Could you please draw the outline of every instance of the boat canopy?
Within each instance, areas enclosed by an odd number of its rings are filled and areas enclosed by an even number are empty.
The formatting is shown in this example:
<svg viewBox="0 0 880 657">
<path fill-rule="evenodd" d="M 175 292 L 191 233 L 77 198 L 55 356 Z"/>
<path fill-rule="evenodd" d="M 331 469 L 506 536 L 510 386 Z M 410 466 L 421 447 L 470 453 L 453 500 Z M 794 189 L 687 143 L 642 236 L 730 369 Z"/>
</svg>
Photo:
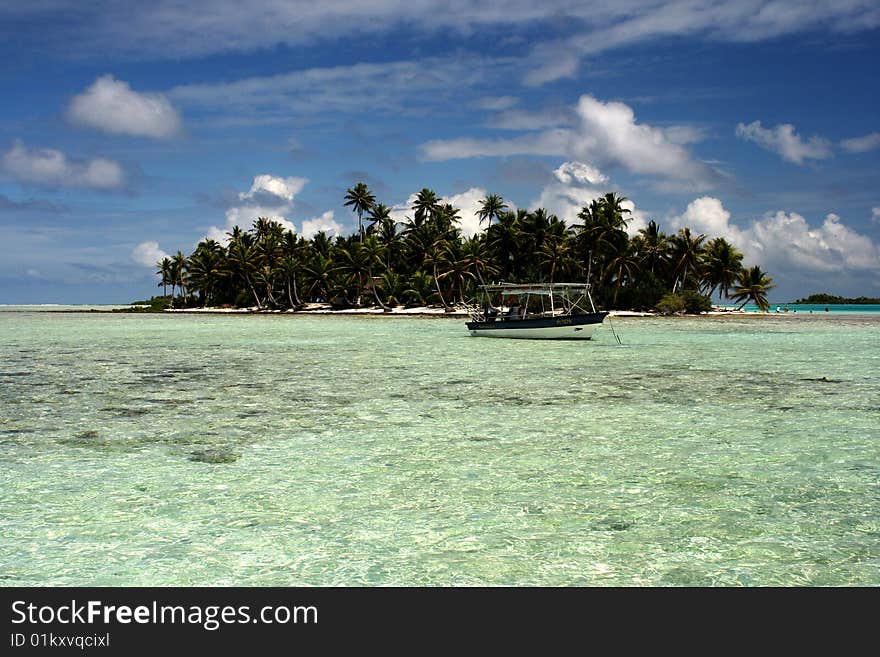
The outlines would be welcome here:
<svg viewBox="0 0 880 657">
<path fill-rule="evenodd" d="M 546 296 L 557 295 L 586 295 L 590 289 L 590 285 L 586 283 L 518 284 L 508 283 L 496 283 L 498 284 L 484 285 L 480 287 L 487 293 L 499 293 L 504 296 L 525 295 L 542 295 Z"/>
</svg>

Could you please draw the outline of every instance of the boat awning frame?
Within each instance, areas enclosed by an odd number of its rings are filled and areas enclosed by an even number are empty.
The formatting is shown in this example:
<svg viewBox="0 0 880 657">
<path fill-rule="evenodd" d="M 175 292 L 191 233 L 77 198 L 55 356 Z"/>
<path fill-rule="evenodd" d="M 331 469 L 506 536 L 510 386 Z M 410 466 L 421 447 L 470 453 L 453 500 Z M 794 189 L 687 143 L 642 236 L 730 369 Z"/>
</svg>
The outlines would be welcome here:
<svg viewBox="0 0 880 657">
<path fill-rule="evenodd" d="M 496 284 L 484 285 L 480 286 L 486 293 L 499 293 L 504 296 L 527 295 L 572 295 L 576 294 L 585 295 L 590 291 L 590 285 L 586 283 L 568 283 L 526 284 L 498 283 Z"/>
</svg>

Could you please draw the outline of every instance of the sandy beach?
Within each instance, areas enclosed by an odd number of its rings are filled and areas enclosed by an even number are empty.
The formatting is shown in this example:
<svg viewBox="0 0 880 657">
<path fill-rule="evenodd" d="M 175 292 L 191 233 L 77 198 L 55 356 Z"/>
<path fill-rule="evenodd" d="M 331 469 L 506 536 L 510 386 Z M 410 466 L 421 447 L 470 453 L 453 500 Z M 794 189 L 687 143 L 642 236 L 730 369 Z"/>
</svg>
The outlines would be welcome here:
<svg viewBox="0 0 880 657">
<path fill-rule="evenodd" d="M 231 314 L 265 314 L 349 316 L 354 315 L 362 315 L 392 317 L 468 317 L 468 312 L 458 308 L 447 311 L 440 307 L 421 306 L 408 308 L 399 306 L 386 311 L 379 306 L 334 310 L 327 304 L 307 304 L 303 310 L 267 310 L 254 307 L 246 308 L 220 308 L 212 307 L 200 308 L 166 309 L 165 313 Z M 704 316 L 723 316 L 762 315 L 769 314 L 750 311 L 716 307 L 711 311 L 700 314 Z M 613 310 L 609 312 L 609 317 L 662 317 L 661 313 L 629 310 Z M 692 317 L 698 315 L 686 315 Z"/>
</svg>

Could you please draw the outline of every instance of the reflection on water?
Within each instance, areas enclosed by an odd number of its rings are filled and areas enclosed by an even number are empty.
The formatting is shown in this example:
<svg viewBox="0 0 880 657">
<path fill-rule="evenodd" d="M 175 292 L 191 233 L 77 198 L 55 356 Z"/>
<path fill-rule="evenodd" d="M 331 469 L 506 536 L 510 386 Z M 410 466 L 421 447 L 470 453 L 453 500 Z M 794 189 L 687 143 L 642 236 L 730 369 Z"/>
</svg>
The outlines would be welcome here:
<svg viewBox="0 0 880 657">
<path fill-rule="evenodd" d="M 4 584 L 154 585 L 449 584 L 773 585 L 880 584 L 880 380 L 880 318 L 859 315 L 702 319 L 614 319 L 623 347 L 605 327 L 587 343 L 489 340 L 468 337 L 459 320 L 349 317 L 194 316 L 9 313 L 0 316 L 0 552 Z"/>
</svg>

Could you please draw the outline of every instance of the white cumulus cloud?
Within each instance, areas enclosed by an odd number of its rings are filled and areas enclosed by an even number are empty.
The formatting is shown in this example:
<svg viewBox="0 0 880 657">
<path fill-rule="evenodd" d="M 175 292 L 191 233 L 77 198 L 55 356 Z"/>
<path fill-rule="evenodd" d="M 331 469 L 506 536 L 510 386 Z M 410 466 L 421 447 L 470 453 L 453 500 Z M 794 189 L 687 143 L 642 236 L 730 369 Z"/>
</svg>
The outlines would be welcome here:
<svg viewBox="0 0 880 657">
<path fill-rule="evenodd" d="M 581 162 L 565 162 L 553 171 L 554 175 L 561 183 L 568 184 L 574 182 L 585 184 L 599 185 L 608 182 L 608 177 L 596 168 Z"/>
<path fill-rule="evenodd" d="M 839 273 L 849 271 L 867 271 L 880 272 L 880 247 L 869 237 L 859 233 L 844 224 L 839 216 L 833 213 L 828 214 L 819 227 L 810 226 L 806 219 L 798 213 L 781 211 L 769 212 L 745 226 L 730 223 L 730 214 L 716 197 L 702 197 L 691 202 L 683 214 L 672 218 L 671 225 L 676 230 L 684 226 L 710 237 L 725 237 L 739 248 L 751 264 L 759 264 L 772 271 L 795 273 Z"/>
<path fill-rule="evenodd" d="M 681 142 L 699 139 L 699 131 L 687 128 L 658 128 L 638 122 L 632 109 L 622 102 L 603 102 L 589 95 L 582 95 L 574 111 L 576 121 L 572 127 L 559 127 L 531 133 L 507 139 L 472 139 L 434 140 L 421 145 L 422 156 L 428 160 L 437 161 L 485 156 L 536 155 L 548 156 L 555 155 L 597 162 L 604 167 L 622 167 L 634 173 L 647 175 L 700 188 L 710 187 L 721 175 L 708 165 L 694 158 Z"/>
<path fill-rule="evenodd" d="M 170 256 L 160 248 L 158 242 L 154 241 L 146 241 L 137 245 L 130 254 L 132 259 L 137 263 L 147 267 L 154 267 L 165 258 Z"/>
<path fill-rule="evenodd" d="M 307 239 L 313 238 L 318 232 L 323 231 L 330 237 L 341 235 L 343 228 L 334 218 L 334 210 L 329 210 L 312 219 L 303 221 L 302 236 Z"/>
<path fill-rule="evenodd" d="M 719 199 L 709 196 L 704 196 L 691 201 L 683 214 L 673 217 L 670 222 L 672 227 L 676 231 L 684 227 L 689 227 L 694 231 L 705 234 L 711 238 L 717 236 L 728 238 L 736 242 L 743 249 L 745 245 L 740 243 L 741 231 L 734 225 L 730 224 L 731 213 L 724 208 L 722 203 Z"/>
<path fill-rule="evenodd" d="M 760 121 L 755 121 L 747 125 L 740 122 L 736 128 L 736 135 L 741 138 L 753 142 L 766 149 L 777 154 L 785 160 L 800 165 L 807 159 L 825 159 L 833 156 L 828 140 L 815 135 L 806 140 L 796 133 L 793 124 L 780 124 L 770 129 L 763 127 Z"/>
<path fill-rule="evenodd" d="M 109 133 L 163 139 L 171 137 L 179 133 L 181 129 L 181 120 L 179 114 L 164 95 L 157 93 L 140 93 L 132 90 L 126 82 L 114 79 L 113 75 L 105 75 L 96 79 L 94 83 L 80 94 L 74 96 L 69 105 L 67 112 L 68 119 L 75 124 L 97 129 Z"/>
<path fill-rule="evenodd" d="M 874 132 L 863 136 L 842 140 L 840 144 L 842 148 L 850 152 L 858 153 L 870 151 L 880 147 L 880 133 Z"/>
<path fill-rule="evenodd" d="M 237 225 L 244 230 L 249 229 L 255 220 L 261 217 L 270 219 L 281 224 L 285 229 L 296 232 L 296 225 L 286 217 L 293 209 L 295 197 L 305 186 L 307 179 L 292 177 L 279 177 L 268 174 L 262 174 L 255 177 L 249 190 L 238 194 L 239 203 L 228 208 L 225 214 L 226 223 L 224 228 L 212 226 L 208 229 L 207 238 L 216 240 L 222 244 L 229 243 L 227 232 Z"/>
<path fill-rule="evenodd" d="M 460 210 L 459 215 L 459 224 L 464 237 L 471 237 L 484 231 L 487 227 L 485 223 L 481 226 L 476 213 L 480 209 L 482 200 L 486 198 L 487 194 L 485 189 L 477 187 L 472 187 L 464 192 L 441 199 L 443 202 L 448 203 Z"/>
<path fill-rule="evenodd" d="M 570 161 L 564 163 L 554 171 L 555 181 L 545 186 L 538 197 L 529 205 L 533 209 L 541 207 L 556 215 L 569 226 L 580 223 L 578 215 L 582 208 L 609 192 L 616 191 L 611 187 L 609 178 L 597 168 L 582 162 Z M 644 212 L 637 209 L 631 200 L 627 199 L 620 205 L 631 212 L 625 216 L 627 223 L 626 231 L 632 236 L 647 224 L 647 218 Z"/>
<path fill-rule="evenodd" d="M 285 178 L 277 177 L 267 174 L 263 174 L 255 177 L 251 187 L 248 191 L 239 193 L 239 200 L 250 201 L 263 198 L 267 195 L 288 202 L 292 202 L 294 198 L 304 187 L 307 182 L 306 178 L 289 177 Z"/>
<path fill-rule="evenodd" d="M 39 185 L 52 186 L 82 187 L 107 190 L 121 187 L 126 180 L 122 167 L 117 162 L 103 158 L 81 161 L 69 159 L 63 152 L 53 149 L 28 149 L 21 141 L 16 140 L 11 149 L 4 154 L 2 164 L 5 171 L 20 181 Z"/>
</svg>

